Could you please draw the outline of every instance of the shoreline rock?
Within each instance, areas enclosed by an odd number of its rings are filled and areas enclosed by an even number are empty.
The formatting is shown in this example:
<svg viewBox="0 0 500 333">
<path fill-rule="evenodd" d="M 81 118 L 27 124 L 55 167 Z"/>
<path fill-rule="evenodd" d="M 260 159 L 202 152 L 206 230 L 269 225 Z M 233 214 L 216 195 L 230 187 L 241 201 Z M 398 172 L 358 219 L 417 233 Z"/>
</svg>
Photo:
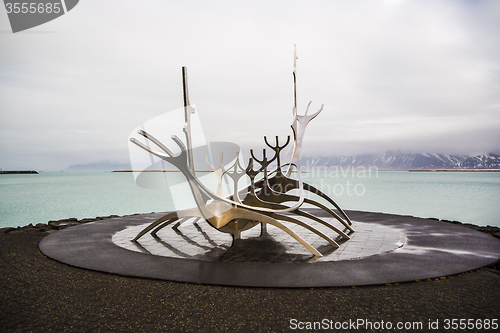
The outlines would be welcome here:
<svg viewBox="0 0 500 333">
<path fill-rule="evenodd" d="M 37 171 L 33 170 L 17 171 L 2 171 L 4 170 L 0 171 L 0 174 L 40 174 Z"/>
<path fill-rule="evenodd" d="M 110 215 L 108 216 L 104 216 L 92 218 L 84 218 L 79 220 L 76 218 L 67 218 L 59 220 L 51 220 L 46 223 L 37 223 L 35 226 L 31 223 L 25 226 L 11 227 L 0 228 L 0 233 L 21 232 L 50 232 L 63 229 L 70 226 L 76 225 L 103 220 L 119 217 L 119 215 Z M 139 214 L 123 215 L 126 216 L 138 215 Z"/>
</svg>

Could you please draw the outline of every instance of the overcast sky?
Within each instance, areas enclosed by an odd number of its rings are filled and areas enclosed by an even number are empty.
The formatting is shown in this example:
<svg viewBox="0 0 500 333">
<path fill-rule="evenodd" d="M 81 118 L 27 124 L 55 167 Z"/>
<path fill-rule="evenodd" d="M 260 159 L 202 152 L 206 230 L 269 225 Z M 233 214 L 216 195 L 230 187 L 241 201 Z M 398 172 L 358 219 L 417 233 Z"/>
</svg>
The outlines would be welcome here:
<svg viewBox="0 0 500 333">
<path fill-rule="evenodd" d="M 500 153 L 500 1 L 169 1 L 81 0 L 73 10 L 49 23 L 15 34 L 11 32 L 5 8 L 0 8 L 0 169 L 61 170 L 70 165 L 105 161 L 128 163 L 128 134 L 141 123 L 182 106 L 181 66 L 188 66 L 190 100 L 197 108 L 208 141 L 231 141 L 246 149 L 263 147 L 262 136 L 290 135 L 293 101 L 293 45 L 297 44 L 297 86 L 299 113 L 303 113 L 308 102 L 312 100 L 311 111 L 315 111 L 324 103 L 324 110 L 307 128 L 302 155 L 381 153 L 390 150 L 458 154 Z"/>
</svg>

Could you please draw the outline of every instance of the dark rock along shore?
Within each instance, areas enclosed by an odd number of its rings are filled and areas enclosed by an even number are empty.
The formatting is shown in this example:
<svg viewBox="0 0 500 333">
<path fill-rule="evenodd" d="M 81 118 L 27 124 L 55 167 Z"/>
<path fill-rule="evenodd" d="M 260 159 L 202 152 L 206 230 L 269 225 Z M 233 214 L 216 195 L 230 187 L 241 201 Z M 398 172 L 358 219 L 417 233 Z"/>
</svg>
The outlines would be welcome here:
<svg viewBox="0 0 500 333">
<path fill-rule="evenodd" d="M 3 332 L 31 331 L 35 332 L 58 331 L 112 331 L 135 332 L 164 331 L 228 331 L 232 332 L 251 331 L 290 331 L 290 319 L 296 319 L 301 322 L 328 320 L 339 322 L 362 319 L 374 322 L 420 322 L 423 326 L 423 331 L 427 331 L 428 322 L 439 320 L 440 329 L 432 332 L 444 332 L 444 319 L 498 319 L 500 292 L 500 274 L 494 269 L 486 268 L 431 280 L 351 288 L 247 288 L 200 285 L 126 277 L 81 269 L 60 263 L 43 255 L 37 247 L 41 239 L 55 230 L 72 225 L 109 218 L 117 217 L 113 215 L 94 219 L 69 219 L 17 228 L 0 228 L 0 322 Z M 498 237 L 499 228 L 464 225 Z"/>
</svg>

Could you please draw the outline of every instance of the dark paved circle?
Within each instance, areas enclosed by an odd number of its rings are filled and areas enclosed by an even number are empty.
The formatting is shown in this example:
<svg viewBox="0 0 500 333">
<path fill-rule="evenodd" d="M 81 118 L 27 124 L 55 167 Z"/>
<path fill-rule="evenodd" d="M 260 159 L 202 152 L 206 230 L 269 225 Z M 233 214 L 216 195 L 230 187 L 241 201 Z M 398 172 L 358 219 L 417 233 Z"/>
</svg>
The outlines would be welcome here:
<svg viewBox="0 0 500 333">
<path fill-rule="evenodd" d="M 118 246 L 112 241 L 112 236 L 126 228 L 140 225 L 159 217 L 160 213 L 129 216 L 89 223 L 65 229 L 45 237 L 40 244 L 41 251 L 46 255 L 64 263 L 83 268 L 128 276 L 142 277 L 205 284 L 265 287 L 315 287 L 371 285 L 420 280 L 456 274 L 489 265 L 500 259 L 500 241 L 489 235 L 458 225 L 427 219 L 378 213 L 360 212 L 347 212 L 353 220 L 391 228 L 404 235 L 407 239 L 403 246 L 392 251 L 357 259 L 309 263 L 305 262 L 243 262 L 198 260 L 167 257 L 131 251 Z"/>
</svg>

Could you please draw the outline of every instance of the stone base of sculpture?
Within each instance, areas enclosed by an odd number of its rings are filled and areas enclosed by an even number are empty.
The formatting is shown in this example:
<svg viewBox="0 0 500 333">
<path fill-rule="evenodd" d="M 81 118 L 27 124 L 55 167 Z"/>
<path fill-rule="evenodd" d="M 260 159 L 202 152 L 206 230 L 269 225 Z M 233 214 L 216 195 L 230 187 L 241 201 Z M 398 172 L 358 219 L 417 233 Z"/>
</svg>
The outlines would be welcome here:
<svg viewBox="0 0 500 333">
<path fill-rule="evenodd" d="M 136 231 L 162 215 L 158 213 L 116 218 L 72 227 L 54 233 L 41 240 L 40 249 L 44 254 L 54 259 L 77 267 L 123 275 L 194 283 L 236 286 L 271 287 L 318 287 L 371 285 L 421 280 L 456 274 L 490 265 L 500 259 L 500 240 L 480 232 L 459 225 L 427 219 L 378 213 L 347 211 L 357 229 L 350 241 L 342 243 L 336 251 L 328 253 L 328 243 L 318 240 L 309 239 L 303 230 L 297 230 L 298 234 L 325 251 L 325 255 L 314 262 L 315 257 L 296 242 L 272 238 L 284 236 L 282 232 L 274 233 L 270 227 L 270 239 L 259 239 L 259 230 L 231 248 L 232 238 L 228 235 L 214 230 L 206 234 L 202 223 L 187 224 L 179 227 L 179 234 L 174 230 L 163 230 L 158 233 L 159 239 L 146 235 L 142 245 L 128 249 L 135 242 L 130 242 Z M 161 241 L 164 236 L 169 242 Z"/>
</svg>

